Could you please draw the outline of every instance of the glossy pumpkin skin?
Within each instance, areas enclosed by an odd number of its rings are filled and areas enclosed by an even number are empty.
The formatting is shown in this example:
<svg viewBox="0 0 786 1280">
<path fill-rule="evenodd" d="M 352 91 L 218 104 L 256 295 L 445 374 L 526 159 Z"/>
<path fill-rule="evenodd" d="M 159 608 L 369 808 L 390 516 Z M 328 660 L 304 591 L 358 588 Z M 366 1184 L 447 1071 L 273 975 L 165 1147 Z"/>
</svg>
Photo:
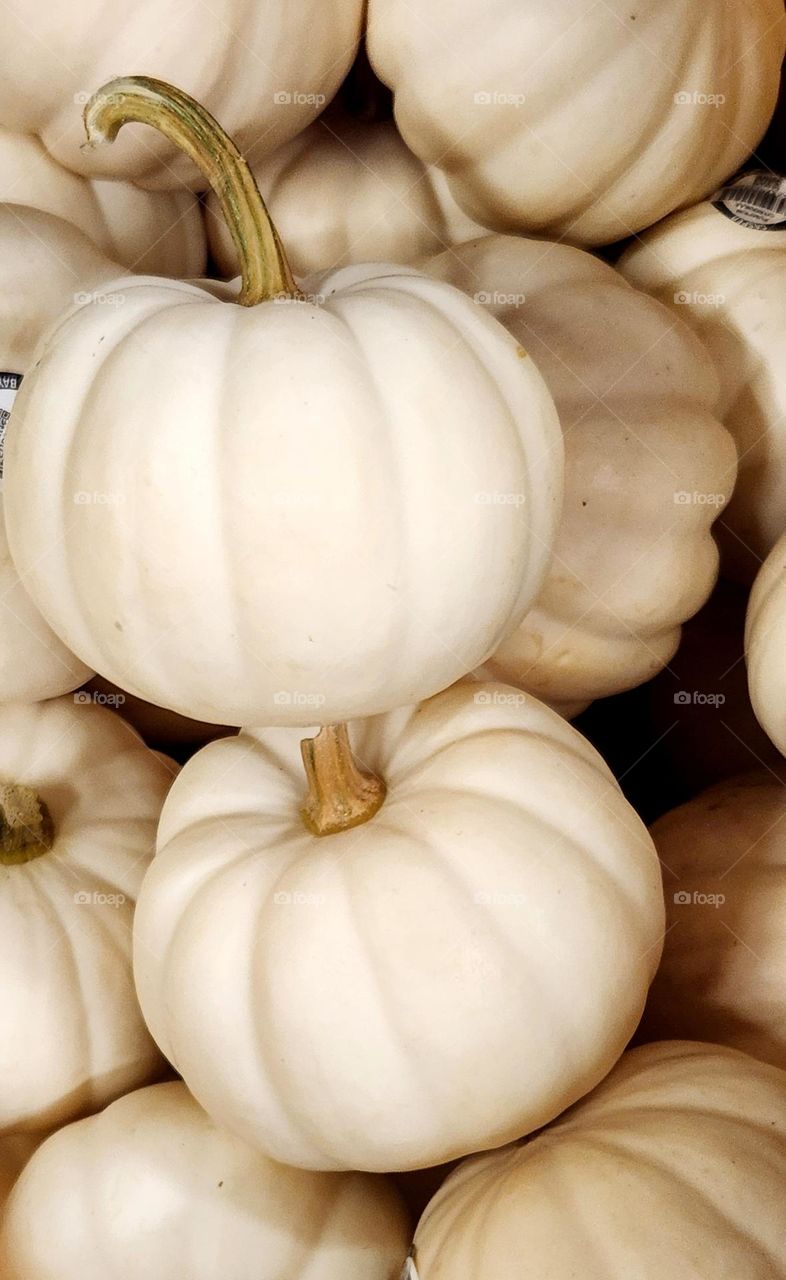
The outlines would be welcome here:
<svg viewBox="0 0 786 1280">
<path fill-rule="evenodd" d="M 84 661 L 123 689 L 192 718 L 224 724 L 307 724 L 388 710 L 445 687 L 483 660 L 519 621 L 542 583 L 557 523 L 562 484 L 562 442 L 556 412 L 543 380 L 515 339 L 459 292 L 403 266 L 348 268 L 303 286 L 316 301 L 272 301 L 245 308 L 186 283 L 121 280 L 114 287 L 125 303 L 118 308 L 88 303 L 62 322 L 18 395 L 7 460 L 7 526 L 14 557 L 51 626 Z M 40 498 L 33 512 L 25 499 L 34 478 Z M 103 500 L 75 504 L 79 492 L 100 495 Z"/>
<path fill-rule="evenodd" d="M 597 1083 L 616 1061 L 638 1021 L 662 942 L 663 907 L 660 875 L 651 840 L 598 755 L 561 717 L 532 698 L 506 686 L 464 682 L 425 703 L 350 727 L 356 759 L 387 780 L 388 796 L 375 818 L 352 830 L 322 838 L 309 835 L 298 813 L 304 790 L 298 732 L 250 730 L 202 749 L 185 767 L 162 814 L 157 855 L 146 878 L 135 920 L 135 977 L 146 1020 L 161 1048 L 214 1119 L 280 1160 L 303 1167 L 390 1170 L 432 1166 L 543 1125 Z"/>
<path fill-rule="evenodd" d="M 37 138 L 0 129 L 0 200 L 14 206 L 23 205 L 49 212 L 79 228 L 112 260 L 142 274 L 160 274 L 178 277 L 199 276 L 205 271 L 207 254 L 206 237 L 199 202 L 188 189 L 157 192 L 143 191 L 130 182 L 91 180 L 75 175 L 54 160 Z"/>
<path fill-rule="evenodd" d="M 358 262 L 408 262 L 479 233 L 480 228 L 456 206 L 441 170 L 424 166 L 406 147 L 393 121 L 366 123 L 335 107 L 290 142 L 251 168 L 281 236 L 294 271 L 301 275 Z M 206 201 L 206 222 L 213 256 L 223 276 L 237 274 L 237 256 L 213 192 Z"/>
<path fill-rule="evenodd" d="M 679 642 L 681 624 L 698 610 L 710 593 L 717 574 L 718 553 L 710 529 L 733 489 L 737 460 L 732 440 L 716 417 L 717 379 L 706 351 L 687 329 L 650 298 L 628 286 L 612 268 L 578 248 L 516 237 L 488 236 L 450 249 L 427 262 L 426 270 L 478 298 L 534 358 L 553 395 L 563 429 L 566 453 L 565 494 L 553 561 L 536 604 L 485 665 L 485 672 L 531 691 L 569 715 L 590 702 L 648 681 L 670 660 Z"/>
<path fill-rule="evenodd" d="M 685 1036 L 737 1048 L 786 1069 L 786 796 L 782 783 L 762 771 L 715 786 L 656 821 L 651 831 L 665 872 L 667 927 L 663 958 L 649 995 L 641 1030 L 646 1040 Z"/>
<path fill-rule="evenodd" d="M 53 215 L 23 206 L 0 206 L 0 371 L 25 375 L 33 364 L 35 348 L 44 330 L 49 327 L 64 308 L 73 305 L 76 293 L 91 291 L 119 272 L 118 264 L 108 259 L 80 231 Z M 10 557 L 3 518 L 3 493 L 0 487 L 0 703 L 13 700 L 32 701 L 56 696 L 75 688 L 91 675 L 90 669 L 73 655 L 50 629 L 31 600 Z M 39 492 L 36 484 L 30 492 Z"/>
<path fill-rule="evenodd" d="M 278 1166 L 240 1140 L 216 1128 L 179 1082 L 155 1085 L 126 1095 L 100 1114 L 61 1129 L 39 1149 L 12 1193 L 0 1237 L 0 1258 L 6 1280 L 183 1280 L 295 1280 L 398 1280 L 409 1239 L 408 1217 L 391 1184 L 365 1174 L 325 1175 Z"/>
<path fill-rule="evenodd" d="M 672 1040 L 631 1050 L 593 1094 L 531 1140 L 466 1160 L 449 1178 L 424 1213 L 415 1236 L 414 1254 L 419 1280 L 560 1280 L 678 1280 L 781 1280 L 786 1274 L 786 1203 L 774 1190 L 786 1177 L 786 1073 L 732 1049 Z"/>
<path fill-rule="evenodd" d="M 131 926 L 134 904 L 146 864 L 152 856 L 157 819 L 173 775 L 124 722 L 104 708 L 77 703 L 71 696 L 38 704 L 0 707 L 0 780 L 34 788 L 48 808 L 56 835 L 50 851 L 22 865 L 0 866 L 0 1022 L 5 1030 L 0 1045 L 0 1134 L 22 1130 L 41 1131 L 70 1120 L 155 1077 L 163 1066 L 138 1009 L 131 970 Z"/>
<path fill-rule="evenodd" d="M 536 231 L 588 245 L 614 242 L 711 192 L 745 160 L 764 133 L 776 103 L 786 30 L 781 0 L 637 0 L 611 0 L 592 6 L 584 0 L 495 0 L 437 0 L 421 16 L 404 0 L 370 0 L 367 46 L 376 74 L 394 90 L 396 121 L 407 145 L 425 162 L 445 169 L 455 199 L 473 219 L 497 231 Z"/>
<path fill-rule="evenodd" d="M 786 532 L 770 553 L 756 578 L 749 600 L 745 630 L 745 650 L 750 698 L 755 713 L 760 724 L 782 755 L 786 756 L 786 679 L 784 675 L 783 653 L 786 642 Z"/>
<path fill-rule="evenodd" d="M 623 254 L 618 267 L 633 284 L 654 294 L 695 330 L 713 356 L 721 381 L 720 413 L 736 443 L 739 455 L 739 476 L 735 493 L 718 526 L 725 574 L 748 585 L 786 526 L 786 372 L 783 355 L 786 332 L 786 230 L 759 230 L 733 222 L 708 201 L 672 217 L 647 232 Z"/>
<path fill-rule="evenodd" d="M 19 134 L 36 134 L 57 162 L 79 174 L 124 178 L 146 187 L 172 190 L 185 182 L 199 190 L 204 184 L 194 168 L 171 143 L 146 131 L 125 131 L 115 147 L 84 150 L 83 104 L 113 76 L 135 71 L 175 84 L 201 102 L 219 119 L 243 149 L 273 150 L 306 127 L 333 96 L 353 60 L 360 34 L 363 6 L 360 0 L 259 0 L 251 6 L 244 0 L 215 0 L 209 14 L 174 0 L 138 0 L 131 12 L 121 0 L 85 0 L 69 10 L 66 22 L 57 7 L 16 0 L 0 13 L 0 45 L 6 52 L 6 75 L 0 89 L 0 125 Z"/>
</svg>

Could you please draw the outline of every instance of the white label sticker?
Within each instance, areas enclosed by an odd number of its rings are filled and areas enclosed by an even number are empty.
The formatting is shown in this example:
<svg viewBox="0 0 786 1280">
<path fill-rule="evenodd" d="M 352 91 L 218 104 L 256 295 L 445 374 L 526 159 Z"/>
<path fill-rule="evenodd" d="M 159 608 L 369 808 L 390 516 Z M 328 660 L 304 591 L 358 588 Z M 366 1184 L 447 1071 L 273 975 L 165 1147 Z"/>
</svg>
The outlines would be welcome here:
<svg viewBox="0 0 786 1280">
<path fill-rule="evenodd" d="M 725 216 L 737 224 L 754 229 L 771 231 L 786 229 L 786 178 L 764 171 L 752 171 L 737 178 L 719 190 L 711 199 L 712 204 Z"/>
<path fill-rule="evenodd" d="M 3 474 L 4 449 L 6 428 L 17 392 L 22 380 L 22 375 L 17 373 L 4 372 L 0 374 L 0 489 L 2 488 Z"/>
</svg>

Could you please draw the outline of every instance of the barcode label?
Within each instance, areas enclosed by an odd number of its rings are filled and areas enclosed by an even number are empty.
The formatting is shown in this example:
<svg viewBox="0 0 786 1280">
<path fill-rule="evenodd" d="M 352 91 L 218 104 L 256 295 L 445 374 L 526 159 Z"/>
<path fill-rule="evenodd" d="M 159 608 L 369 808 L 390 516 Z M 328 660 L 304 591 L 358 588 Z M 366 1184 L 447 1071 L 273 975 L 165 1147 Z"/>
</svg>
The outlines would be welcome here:
<svg viewBox="0 0 786 1280">
<path fill-rule="evenodd" d="M 0 372 L 0 490 L 2 486 L 5 438 L 6 429 L 15 397 L 22 380 L 22 375 L 17 373 Z"/>
<path fill-rule="evenodd" d="M 712 203 L 717 210 L 736 224 L 759 230 L 786 230 L 786 178 L 763 171 L 753 171 L 742 176 L 720 189 L 712 198 Z"/>
</svg>

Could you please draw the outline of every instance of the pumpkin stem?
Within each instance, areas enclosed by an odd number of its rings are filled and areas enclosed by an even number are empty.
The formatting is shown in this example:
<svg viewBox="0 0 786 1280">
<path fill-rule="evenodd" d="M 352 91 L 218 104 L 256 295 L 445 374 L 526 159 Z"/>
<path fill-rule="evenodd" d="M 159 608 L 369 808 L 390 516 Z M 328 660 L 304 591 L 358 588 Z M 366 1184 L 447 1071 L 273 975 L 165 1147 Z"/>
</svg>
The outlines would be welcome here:
<svg viewBox="0 0 786 1280">
<path fill-rule="evenodd" d="M 26 786 L 6 783 L 0 785 L 0 865 L 16 865 L 30 861 L 50 851 L 53 840 L 53 826 L 51 817 L 44 803 L 33 789 Z"/>
<path fill-rule="evenodd" d="M 83 112 L 88 148 L 114 141 L 121 127 L 128 122 L 149 124 L 178 146 L 198 167 L 215 191 L 239 256 L 243 287 L 237 301 L 248 307 L 281 296 L 300 297 L 280 240 L 249 167 L 234 143 L 210 114 L 189 95 L 163 81 L 139 75 L 110 80 L 90 98 Z"/>
<path fill-rule="evenodd" d="M 348 830 L 366 822 L 379 810 L 386 796 L 386 786 L 382 779 L 373 774 L 361 771 L 356 764 L 351 751 L 346 725 L 342 723 L 337 725 L 325 725 L 316 737 L 301 741 L 301 751 L 309 788 L 301 813 L 305 825 L 314 835 L 323 836 Z"/>
</svg>

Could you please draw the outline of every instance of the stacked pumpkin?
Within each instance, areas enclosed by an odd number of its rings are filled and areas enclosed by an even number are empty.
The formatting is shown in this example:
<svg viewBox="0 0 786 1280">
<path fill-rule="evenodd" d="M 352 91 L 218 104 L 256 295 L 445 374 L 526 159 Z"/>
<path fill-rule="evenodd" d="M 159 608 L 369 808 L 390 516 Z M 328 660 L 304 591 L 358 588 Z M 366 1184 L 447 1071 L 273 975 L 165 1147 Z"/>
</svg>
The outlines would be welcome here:
<svg viewBox="0 0 786 1280">
<path fill-rule="evenodd" d="M 781 0 L 502 5 L 492 19 L 477 0 L 416 14 L 398 0 L 262 0 L 251 14 L 224 0 L 208 25 L 160 0 L 153 12 L 58 15 L 20 3 L 0 13 L 0 34 L 37 54 L 11 62 L 0 90 L 0 200 L 3 583 L 0 605 L 0 1008 L 0 1280 L 290 1280 L 523 1280 L 527 1277 L 785 1277 L 786 1115 L 786 938 L 777 913 L 784 799 L 777 773 L 722 783 L 647 827 L 590 739 L 568 722 L 590 705 L 667 676 L 685 624 L 710 598 L 720 569 L 748 582 L 739 552 L 768 559 L 751 597 L 748 632 L 752 705 L 776 746 L 786 754 L 786 689 L 777 656 L 786 614 L 786 507 L 780 520 L 778 236 L 786 192 L 770 174 L 734 179 L 773 115 L 786 32 Z M 589 250 L 641 231 L 614 268 Z M 700 298 L 723 297 L 714 327 Z M 106 80 L 123 63 L 150 73 Z"/>
</svg>

